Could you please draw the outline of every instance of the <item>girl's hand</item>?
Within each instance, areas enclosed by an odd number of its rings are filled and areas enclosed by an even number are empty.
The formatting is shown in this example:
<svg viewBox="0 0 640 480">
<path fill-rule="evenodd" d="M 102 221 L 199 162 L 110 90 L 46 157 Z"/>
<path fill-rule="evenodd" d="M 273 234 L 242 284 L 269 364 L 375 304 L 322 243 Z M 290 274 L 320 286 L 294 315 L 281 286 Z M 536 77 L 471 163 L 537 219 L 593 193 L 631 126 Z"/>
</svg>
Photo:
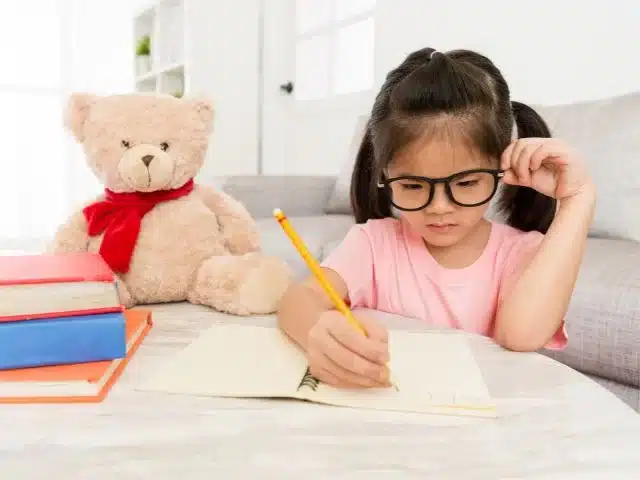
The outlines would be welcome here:
<svg viewBox="0 0 640 480">
<path fill-rule="evenodd" d="M 587 190 L 593 190 L 593 185 L 586 168 L 582 160 L 577 153 L 561 140 L 553 138 L 521 138 L 510 144 L 505 150 L 501 158 L 501 168 L 505 170 L 504 183 L 531 188 L 545 195 L 559 200 L 566 199 Z"/>
<path fill-rule="evenodd" d="M 389 373 L 385 365 L 389 358 L 387 330 L 374 319 L 364 316 L 359 318 L 369 336 L 363 335 L 351 325 L 343 315 L 337 311 L 331 310 L 323 313 L 309 332 L 307 353 L 311 374 L 318 379 L 332 386 L 352 388 L 383 387 L 389 387 Z"/>
</svg>

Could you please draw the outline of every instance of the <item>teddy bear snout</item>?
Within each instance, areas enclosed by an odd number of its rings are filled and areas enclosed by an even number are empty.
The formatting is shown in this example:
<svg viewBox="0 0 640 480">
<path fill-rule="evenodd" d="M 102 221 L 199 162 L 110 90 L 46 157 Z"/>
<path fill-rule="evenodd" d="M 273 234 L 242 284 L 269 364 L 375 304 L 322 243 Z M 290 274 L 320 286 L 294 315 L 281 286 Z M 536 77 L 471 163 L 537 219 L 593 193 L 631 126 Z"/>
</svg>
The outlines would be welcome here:
<svg viewBox="0 0 640 480">
<path fill-rule="evenodd" d="M 153 144 L 141 143 L 126 150 L 118 163 L 118 171 L 122 180 L 129 189 L 140 191 L 152 191 L 157 189 L 164 188 L 171 183 L 175 170 L 175 163 L 173 157 Z"/>
</svg>

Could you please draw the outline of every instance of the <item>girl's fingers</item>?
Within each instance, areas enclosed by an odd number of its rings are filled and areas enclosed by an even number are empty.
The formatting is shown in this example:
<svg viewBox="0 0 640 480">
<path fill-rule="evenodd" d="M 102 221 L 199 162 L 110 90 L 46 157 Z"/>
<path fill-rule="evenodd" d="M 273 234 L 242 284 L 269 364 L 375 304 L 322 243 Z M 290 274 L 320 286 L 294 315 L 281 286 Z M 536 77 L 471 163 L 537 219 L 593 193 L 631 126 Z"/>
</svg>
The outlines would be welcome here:
<svg viewBox="0 0 640 480">
<path fill-rule="evenodd" d="M 514 173 L 510 170 L 507 170 L 504 175 L 503 180 L 505 183 L 513 185 L 517 185 L 518 184 L 518 180 Z"/>
<path fill-rule="evenodd" d="M 336 376 L 328 370 L 324 368 L 314 365 L 310 367 L 310 372 L 314 377 L 322 382 L 332 386 L 340 388 L 340 387 L 344 388 L 349 386 L 343 382 Z"/>
<path fill-rule="evenodd" d="M 556 165 L 566 165 L 569 157 L 570 153 L 564 146 L 564 145 L 554 141 L 550 141 L 541 145 L 541 148 L 537 149 L 532 155 L 531 163 L 535 169 L 539 169 L 543 163 L 550 163 Z"/>
<path fill-rule="evenodd" d="M 328 330 L 321 330 L 320 334 L 312 339 L 308 351 L 309 363 L 322 370 L 326 370 L 343 382 L 353 386 L 370 387 L 384 384 L 387 374 L 385 367 L 369 361 L 357 354 L 351 351 L 335 339 Z M 364 338 L 358 331 L 356 333 Z"/>
<path fill-rule="evenodd" d="M 525 185 L 526 177 L 526 173 L 525 169 L 528 170 L 528 165 L 523 166 L 522 162 L 523 160 L 522 153 L 527 145 L 527 139 L 519 139 L 514 144 L 507 156 L 507 170 L 511 171 L 516 178 L 517 184 Z"/>
<path fill-rule="evenodd" d="M 511 142 L 507 147 L 502 154 L 500 160 L 500 168 L 506 171 L 510 170 L 511 166 L 511 156 L 516 143 L 517 142 Z"/>
<path fill-rule="evenodd" d="M 351 387 L 380 387 L 385 383 L 381 380 L 376 381 L 366 376 L 360 375 L 345 368 L 334 361 L 327 355 L 318 351 L 313 354 L 310 358 L 311 371 L 314 376 L 316 371 L 320 375 L 325 374 L 329 375 L 333 381 L 341 385 Z"/>
<path fill-rule="evenodd" d="M 518 161 L 517 174 L 523 185 L 527 186 L 531 186 L 532 180 L 532 175 L 540 166 L 540 164 L 536 165 L 532 162 L 533 156 L 539 151 L 544 148 L 545 143 L 541 142 L 532 142 L 527 144 L 521 149 Z"/>
</svg>

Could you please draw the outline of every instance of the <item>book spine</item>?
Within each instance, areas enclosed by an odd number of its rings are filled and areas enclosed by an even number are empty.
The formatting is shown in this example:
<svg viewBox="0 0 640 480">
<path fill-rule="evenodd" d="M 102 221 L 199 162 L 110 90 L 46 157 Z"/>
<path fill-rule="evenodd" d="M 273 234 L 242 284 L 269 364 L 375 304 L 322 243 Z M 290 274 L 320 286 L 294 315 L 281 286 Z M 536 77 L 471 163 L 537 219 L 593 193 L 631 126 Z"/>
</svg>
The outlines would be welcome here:
<svg viewBox="0 0 640 480">
<path fill-rule="evenodd" d="M 126 354 L 126 336 L 124 312 L 108 313 L 69 318 L 55 318 L 46 320 L 22 321 L 0 324 L 0 370 L 53 365 L 75 364 L 123 358 Z"/>
<path fill-rule="evenodd" d="M 82 317 L 90 315 L 117 312 L 123 312 L 126 308 L 121 304 L 111 306 L 86 309 L 78 309 L 47 313 L 7 316 L 0 316 L 0 323 L 37 320 L 45 320 L 55 318 L 59 318 Z"/>
</svg>

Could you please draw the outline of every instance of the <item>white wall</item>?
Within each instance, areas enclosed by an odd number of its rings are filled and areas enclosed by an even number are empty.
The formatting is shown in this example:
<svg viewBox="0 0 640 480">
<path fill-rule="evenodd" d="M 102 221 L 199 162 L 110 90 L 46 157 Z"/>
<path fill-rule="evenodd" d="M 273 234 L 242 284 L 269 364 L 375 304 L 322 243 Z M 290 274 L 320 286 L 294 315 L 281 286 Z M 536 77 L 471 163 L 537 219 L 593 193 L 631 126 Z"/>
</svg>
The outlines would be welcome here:
<svg viewBox="0 0 640 480">
<path fill-rule="evenodd" d="M 199 177 L 204 181 L 211 180 L 215 177 L 237 174 L 252 174 L 257 172 L 258 155 L 259 61 L 259 0 L 235 0 L 231 2 L 212 0 L 186 0 L 185 16 L 188 20 L 186 47 L 187 51 L 188 95 L 206 95 L 213 100 L 215 107 L 215 122 L 207 162 Z"/>
<path fill-rule="evenodd" d="M 531 103 L 564 103 L 601 98 L 617 94 L 640 90 L 640 3 L 636 0 L 586 0 L 582 1 L 538 0 L 534 3 L 498 0 L 453 0 L 448 2 L 429 0 L 378 0 L 376 23 L 376 77 L 379 85 L 388 70 L 392 68 L 414 49 L 428 46 L 442 50 L 458 48 L 476 49 L 491 58 L 502 71 L 510 85 L 513 99 Z"/>
</svg>

